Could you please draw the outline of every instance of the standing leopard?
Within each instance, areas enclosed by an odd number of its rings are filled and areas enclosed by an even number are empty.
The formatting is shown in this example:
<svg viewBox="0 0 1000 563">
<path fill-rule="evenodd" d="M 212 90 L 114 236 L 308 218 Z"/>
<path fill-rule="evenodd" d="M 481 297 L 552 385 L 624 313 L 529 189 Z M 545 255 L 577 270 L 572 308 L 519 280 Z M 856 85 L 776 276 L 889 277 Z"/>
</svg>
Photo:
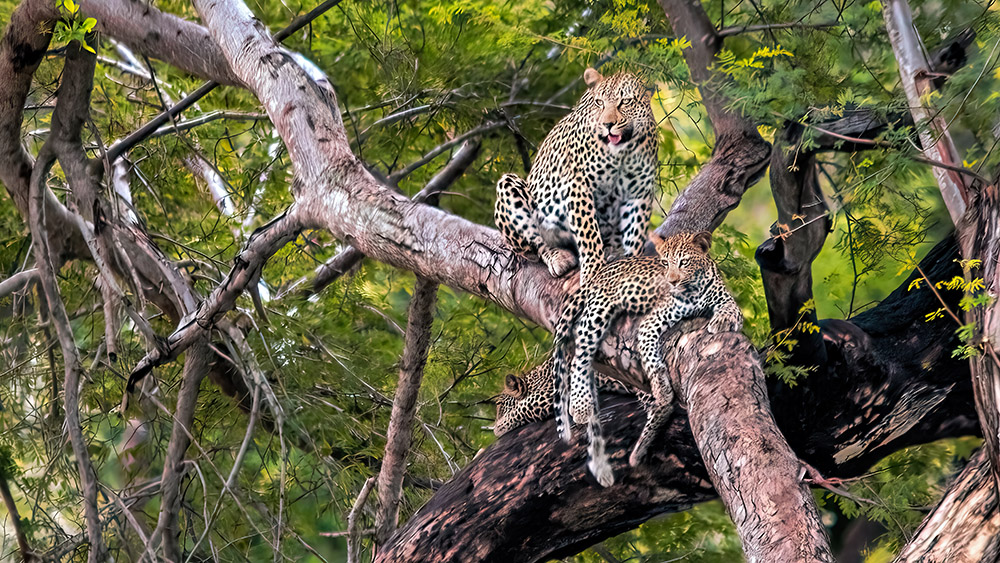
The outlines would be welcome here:
<svg viewBox="0 0 1000 563">
<path fill-rule="evenodd" d="M 652 92 L 640 78 L 630 73 L 619 73 L 605 79 L 596 69 L 588 68 L 584 74 L 587 89 L 574 109 L 553 128 L 543 141 L 526 181 L 514 174 L 505 174 L 498 182 L 495 209 L 495 223 L 511 247 L 520 254 L 541 259 L 554 277 L 561 277 L 577 264 L 576 252 L 579 256 L 582 283 L 586 282 L 604 261 L 606 254 L 612 257 L 638 255 L 645 241 L 650 218 L 657 167 L 658 133 L 650 102 Z"/>
<path fill-rule="evenodd" d="M 644 315 L 638 326 L 638 348 L 643 367 L 649 377 L 654 403 L 647 408 L 647 421 L 629 459 L 633 468 L 641 462 L 652 440 L 671 413 L 674 394 L 662 357 L 659 342 L 664 331 L 684 318 L 710 313 L 709 332 L 738 331 L 742 329 L 743 319 L 740 309 L 726 288 L 716 265 L 708 256 L 712 234 L 703 231 L 695 234 L 683 232 L 656 243 L 657 257 L 637 256 L 609 263 L 598 270 L 590 284 L 584 285 L 568 298 L 556 330 L 553 356 L 554 404 L 558 433 L 565 441 L 570 442 L 570 413 L 576 422 L 588 424 L 589 448 L 588 466 L 602 486 L 610 486 L 615 480 L 605 450 L 605 441 L 598 416 L 597 393 L 592 363 L 595 352 L 615 319 L 622 314 Z M 575 351 L 568 377 L 566 371 L 566 349 L 574 332 Z"/>
<path fill-rule="evenodd" d="M 496 417 L 493 429 L 496 436 L 501 436 L 526 424 L 551 418 L 553 414 L 553 386 L 552 357 L 522 375 L 508 374 L 505 379 L 505 387 L 496 398 Z M 653 403 L 652 397 L 647 393 L 629 386 L 598 371 L 596 374 L 597 386 L 600 391 L 624 395 L 636 395 L 645 408 Z"/>
</svg>

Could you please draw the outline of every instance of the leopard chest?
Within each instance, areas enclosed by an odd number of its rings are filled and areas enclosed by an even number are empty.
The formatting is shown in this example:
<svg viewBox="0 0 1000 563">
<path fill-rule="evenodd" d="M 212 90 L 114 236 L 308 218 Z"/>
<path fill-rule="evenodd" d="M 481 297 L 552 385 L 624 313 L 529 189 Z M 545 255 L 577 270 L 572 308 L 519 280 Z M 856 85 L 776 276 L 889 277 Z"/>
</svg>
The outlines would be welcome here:
<svg viewBox="0 0 1000 563">
<path fill-rule="evenodd" d="M 595 214 L 602 225 L 613 223 L 617 225 L 618 210 L 623 200 L 622 179 L 626 173 L 622 154 L 614 154 L 605 147 L 586 145 L 575 148 L 558 161 L 558 165 L 553 167 L 534 167 L 528 181 L 535 199 L 537 212 L 543 217 L 565 223 L 571 206 L 593 204 Z"/>
</svg>

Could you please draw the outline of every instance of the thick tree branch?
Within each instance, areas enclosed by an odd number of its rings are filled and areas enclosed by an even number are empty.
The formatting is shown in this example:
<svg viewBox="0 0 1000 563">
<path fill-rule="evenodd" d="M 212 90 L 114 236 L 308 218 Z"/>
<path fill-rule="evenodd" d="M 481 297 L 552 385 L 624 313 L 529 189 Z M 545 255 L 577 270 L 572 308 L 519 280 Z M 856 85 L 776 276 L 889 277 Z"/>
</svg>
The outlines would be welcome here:
<svg viewBox="0 0 1000 563">
<path fill-rule="evenodd" d="M 424 188 L 413 197 L 414 202 L 422 203 L 446 190 L 462 176 L 478 155 L 481 145 L 480 141 L 466 141 L 447 164 L 427 184 Z M 314 294 L 319 292 L 348 271 L 364 258 L 364 254 L 353 247 L 348 247 L 316 269 L 314 278 L 304 292 L 306 296 Z M 302 282 L 296 282 L 293 287 L 298 285 Z"/>
<path fill-rule="evenodd" d="M 692 44 L 684 53 L 691 75 L 702 96 L 702 100 L 716 137 L 712 157 L 674 202 L 664 222 L 657 230 L 658 235 L 665 237 L 679 232 L 714 228 L 721 224 L 728 212 L 737 206 L 744 192 L 760 178 L 766 168 L 770 145 L 759 136 L 755 123 L 727 108 L 729 100 L 719 91 L 727 79 L 711 69 L 723 42 L 698 0 L 658 0 L 670 21 L 676 36 L 685 36 Z"/>
<path fill-rule="evenodd" d="M 962 471 L 953 481 L 942 499 L 896 558 L 894 563 L 976 563 L 1000 560 L 1000 506 L 996 487 L 985 447 L 976 452 Z"/>
</svg>

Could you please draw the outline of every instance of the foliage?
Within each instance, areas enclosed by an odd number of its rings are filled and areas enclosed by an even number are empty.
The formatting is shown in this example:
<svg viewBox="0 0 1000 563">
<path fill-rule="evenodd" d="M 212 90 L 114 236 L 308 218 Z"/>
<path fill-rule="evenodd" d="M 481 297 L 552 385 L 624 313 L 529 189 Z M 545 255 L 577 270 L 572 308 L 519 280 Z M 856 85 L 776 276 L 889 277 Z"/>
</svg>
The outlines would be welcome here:
<svg viewBox="0 0 1000 563">
<path fill-rule="evenodd" d="M 331 74 L 355 154 L 380 173 L 390 175 L 467 130 L 497 121 L 474 167 L 441 198 L 443 209 L 483 224 L 492 223 L 493 184 L 504 171 L 523 172 L 524 161 L 580 94 L 585 66 L 636 70 L 660 87 L 652 103 L 661 125 L 660 202 L 653 221 L 660 221 L 674 198 L 710 156 L 715 141 L 682 54 L 698 38 L 674 37 L 657 3 L 638 0 L 518 0 L 431 0 L 403 2 L 345 2 L 285 42 Z M 222 491 L 249 423 L 246 415 L 215 383 L 203 382 L 186 481 L 182 544 L 202 556 L 216 555 L 220 561 L 265 560 L 281 555 L 291 560 L 343 560 L 345 540 L 321 534 L 345 530 L 347 514 L 365 480 L 378 471 L 414 276 L 368 261 L 311 299 L 282 292 L 345 247 L 322 233 L 306 232 L 269 262 L 261 278 L 268 321 L 258 317 L 248 296 L 235 317 L 253 327 L 251 346 L 286 416 L 280 422 L 265 416 L 254 429 L 234 493 Z M 752 3 L 704 3 L 712 21 L 724 28 L 773 22 L 832 23 L 830 27 L 773 30 L 733 35 L 714 67 L 733 81 L 719 87 L 770 136 L 790 120 L 808 125 L 862 107 L 895 117 L 904 106 L 891 50 L 885 41 L 879 3 L 768 1 Z M 130 153 L 134 209 L 167 255 L 181 264 L 203 295 L 221 282 L 250 233 L 289 205 L 290 162 L 267 119 L 224 119 L 146 141 Z M 823 180 L 836 230 L 814 265 L 816 301 L 801 311 L 803 321 L 768 349 L 770 372 L 791 385 L 809 374 L 783 362 L 800 331 L 815 331 L 807 313 L 848 318 L 879 300 L 900 282 L 886 273 L 913 262 L 947 231 L 948 220 L 925 165 L 914 163 L 915 130 L 903 119 L 894 119 L 871 151 L 822 156 Z M 405 519 L 431 495 L 425 484 L 447 479 L 492 440 L 490 397 L 500 390 L 505 373 L 525 371 L 547 354 L 551 336 L 491 304 L 441 288 L 401 517 Z M 30 292 L 0 299 L 0 472 L 11 481 L 37 551 L 56 549 L 82 528 L 77 471 L 63 439 L 58 395 L 62 360 Z M 132 325 L 121 329 L 117 362 L 103 353 L 104 322 L 92 264 L 72 263 L 62 269 L 60 283 L 85 365 L 83 405 L 86 434 L 101 482 L 114 491 L 134 491 L 160 475 L 172 417 L 152 403 L 117 416 L 125 374 L 144 355 L 144 344 Z M 91 39 L 97 21 L 82 17 L 74 0 L 61 0 L 52 47 L 35 78 L 23 127 L 29 149 L 36 153 L 49 127 L 62 61 L 58 47 L 75 40 L 100 54 L 86 143 L 92 157 L 111 140 L 123 138 L 202 81 L 154 61 L 155 83 L 105 62 L 122 56 L 107 39 Z M 968 60 L 931 101 L 960 128 L 971 168 L 994 171 L 1000 158 L 987 116 L 1000 109 L 995 46 L 1000 39 L 996 8 L 946 0 L 918 8 L 916 24 L 930 47 L 969 24 L 979 33 Z M 970 442 L 959 440 L 906 449 L 887 458 L 850 491 L 878 502 L 873 508 L 840 498 L 827 502 L 828 515 L 849 520 L 863 513 L 887 525 L 890 551 L 920 518 L 914 507 L 931 504 L 956 460 L 966 458 Z M 733 561 L 740 544 L 720 503 L 712 503 L 647 523 L 603 544 L 621 560 Z M 775 215 L 764 183 L 752 189 L 716 233 L 712 252 L 746 316 L 746 331 L 759 347 L 770 338 L 760 274 L 751 257 Z M 0 278 L 15 273 L 31 258 L 27 230 L 9 198 L 0 197 Z M 205 98 L 186 118 L 217 110 L 254 114 L 261 110 L 249 92 L 227 87 Z M 185 164 L 199 152 L 221 174 L 233 211 L 222 213 L 198 174 Z M 312 7 L 313 3 L 257 2 L 250 7 L 273 31 Z M 133 560 L 139 540 L 120 517 L 106 535 L 116 559 Z M 181 380 L 176 362 L 156 371 L 158 402 L 172 405 Z M 399 182 L 404 193 L 415 194 L 447 160 L 447 152 Z M 134 517 L 154 527 L 160 498 L 154 496 L 133 510 Z M 988 303 L 974 278 L 955 287 L 970 294 L 962 309 Z M 164 0 L 156 6 L 189 19 L 197 17 L 188 1 Z M 960 326 L 964 355 L 974 352 L 974 327 Z M 172 324 L 162 316 L 152 322 L 158 334 L 170 334 Z M 101 510 L 117 514 L 113 499 L 102 491 Z M 15 3 L 0 0 L 0 20 L 6 22 Z M 17 549 L 6 536 L 0 543 L 0 559 Z M 277 539 L 268 532 L 279 516 L 287 525 Z M 65 194 L 59 170 L 49 185 Z M 601 560 L 590 551 L 577 560 Z M 198 538 L 208 520 L 212 533 Z"/>
</svg>

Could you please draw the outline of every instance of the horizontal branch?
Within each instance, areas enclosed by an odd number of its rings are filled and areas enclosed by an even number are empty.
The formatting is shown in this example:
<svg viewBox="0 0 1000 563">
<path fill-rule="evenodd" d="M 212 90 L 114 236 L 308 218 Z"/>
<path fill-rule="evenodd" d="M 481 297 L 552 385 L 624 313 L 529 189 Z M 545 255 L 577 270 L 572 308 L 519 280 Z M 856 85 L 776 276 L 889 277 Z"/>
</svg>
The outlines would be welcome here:
<svg viewBox="0 0 1000 563">
<path fill-rule="evenodd" d="M 789 23 L 759 24 L 723 28 L 718 31 L 718 37 L 724 38 L 741 34 L 746 33 L 784 29 L 822 29 L 836 27 L 843 24 L 835 22 L 812 24 L 801 22 L 787 22 Z"/>
</svg>

